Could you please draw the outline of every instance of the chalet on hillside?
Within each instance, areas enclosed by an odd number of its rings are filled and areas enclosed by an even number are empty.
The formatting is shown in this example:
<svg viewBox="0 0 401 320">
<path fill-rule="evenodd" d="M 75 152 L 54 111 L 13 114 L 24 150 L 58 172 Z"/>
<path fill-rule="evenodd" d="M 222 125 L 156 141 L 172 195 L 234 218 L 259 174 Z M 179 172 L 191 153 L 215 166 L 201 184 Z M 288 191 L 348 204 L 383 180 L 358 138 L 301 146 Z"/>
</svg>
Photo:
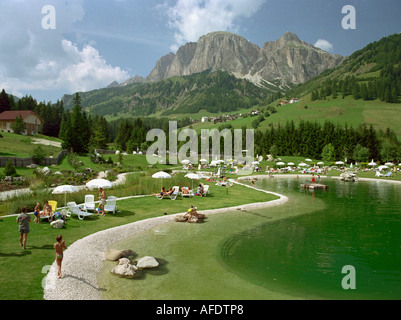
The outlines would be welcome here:
<svg viewBox="0 0 401 320">
<path fill-rule="evenodd" d="M 5 111 L 0 114 L 0 132 L 13 132 L 12 125 L 20 114 L 25 124 L 25 131 L 22 133 L 25 135 L 36 135 L 41 132 L 43 127 L 44 121 L 39 115 L 32 111 Z"/>
<path fill-rule="evenodd" d="M 286 100 L 281 100 L 279 104 L 282 106 L 285 105 L 290 104 L 290 102 Z"/>
<path fill-rule="evenodd" d="M 293 98 L 290 100 L 290 104 L 297 103 L 299 102 L 299 99 L 297 98 Z"/>
</svg>

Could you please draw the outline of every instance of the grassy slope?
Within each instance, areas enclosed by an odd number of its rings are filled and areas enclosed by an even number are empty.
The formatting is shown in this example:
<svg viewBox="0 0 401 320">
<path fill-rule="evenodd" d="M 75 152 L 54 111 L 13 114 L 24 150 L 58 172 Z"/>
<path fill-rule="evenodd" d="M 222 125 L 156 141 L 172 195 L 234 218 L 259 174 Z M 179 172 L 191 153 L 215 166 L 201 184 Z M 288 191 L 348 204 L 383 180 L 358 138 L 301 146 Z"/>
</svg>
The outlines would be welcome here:
<svg viewBox="0 0 401 320">
<path fill-rule="evenodd" d="M 344 125 L 346 124 L 351 125 L 356 129 L 361 123 L 372 124 L 375 129 L 380 129 L 385 130 L 388 126 L 395 131 L 399 139 L 401 138 L 401 104 L 391 104 L 382 102 L 379 100 L 371 101 L 355 100 L 351 97 L 325 100 L 326 101 L 311 101 L 309 95 L 302 99 L 299 103 L 297 103 L 276 108 L 278 112 L 266 118 L 260 125 L 258 129 L 263 130 L 268 129 L 270 124 L 284 124 L 288 121 L 292 120 L 296 123 L 301 120 L 316 121 L 322 123 L 327 120 Z M 256 117 L 246 117 L 248 118 L 239 119 L 228 123 L 232 125 L 235 129 L 245 126 L 252 129 L 252 122 Z M 214 125 L 210 123 L 199 123 L 192 126 L 195 130 L 216 128 L 222 124 Z"/>
<path fill-rule="evenodd" d="M 32 157 L 33 151 L 37 145 L 32 144 L 32 139 L 35 137 L 19 135 L 12 133 L 1 133 L 3 137 L 0 140 L 0 156 L 21 157 Z M 61 150 L 61 148 L 50 146 L 42 146 L 47 152 L 49 156 L 57 156 Z M 49 138 L 41 135 L 36 138 L 38 138 L 61 142 L 60 140 L 53 138 Z"/>
</svg>

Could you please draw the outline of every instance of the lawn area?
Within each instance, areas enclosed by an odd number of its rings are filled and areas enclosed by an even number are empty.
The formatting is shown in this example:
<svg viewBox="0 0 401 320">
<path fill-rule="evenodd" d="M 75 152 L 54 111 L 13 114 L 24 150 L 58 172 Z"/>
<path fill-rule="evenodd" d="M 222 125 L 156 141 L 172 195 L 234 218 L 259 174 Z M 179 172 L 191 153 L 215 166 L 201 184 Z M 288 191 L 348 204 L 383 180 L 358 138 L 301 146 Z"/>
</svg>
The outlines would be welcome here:
<svg viewBox="0 0 401 320">
<path fill-rule="evenodd" d="M 165 213 L 170 214 L 184 212 L 192 205 L 197 206 L 199 210 L 211 209 L 235 206 L 243 204 L 268 201 L 277 199 L 278 197 L 241 186 L 235 185 L 227 190 L 223 187 L 216 186 L 210 182 L 210 189 L 211 194 L 206 197 L 196 197 L 191 199 L 178 197 L 175 201 L 169 199 L 159 200 L 152 196 L 148 197 L 128 199 L 117 202 L 119 212 L 114 215 L 109 214 L 104 217 L 94 216 L 81 221 L 74 217 L 70 218 L 65 228 L 61 230 L 52 229 L 47 221 L 40 224 L 31 223 L 31 232 L 28 237 L 27 250 L 23 251 L 19 245 L 18 225 L 15 217 L 3 218 L 0 222 L 0 300 L 14 299 L 21 300 L 41 300 L 44 292 L 40 284 L 45 275 L 42 271 L 44 267 L 52 264 L 55 260 L 53 245 L 58 234 L 62 234 L 67 246 L 84 237 L 102 230 L 162 215 Z M 115 190 L 107 190 L 107 195 L 113 195 L 122 192 L 123 187 Z M 172 185 L 177 181 L 171 181 Z"/>
<path fill-rule="evenodd" d="M 0 156 L 5 157 L 32 157 L 33 151 L 37 145 L 33 144 L 32 141 L 34 137 L 28 136 L 19 135 L 12 133 L 3 132 L 0 134 L 4 137 L 0 139 L 1 148 L 0 149 Z M 51 146 L 42 146 L 46 151 L 46 156 L 56 156 L 60 153 L 61 149 L 57 147 Z M 38 138 L 56 141 L 60 141 L 56 139 L 50 139 L 44 136 L 38 136 Z"/>
</svg>

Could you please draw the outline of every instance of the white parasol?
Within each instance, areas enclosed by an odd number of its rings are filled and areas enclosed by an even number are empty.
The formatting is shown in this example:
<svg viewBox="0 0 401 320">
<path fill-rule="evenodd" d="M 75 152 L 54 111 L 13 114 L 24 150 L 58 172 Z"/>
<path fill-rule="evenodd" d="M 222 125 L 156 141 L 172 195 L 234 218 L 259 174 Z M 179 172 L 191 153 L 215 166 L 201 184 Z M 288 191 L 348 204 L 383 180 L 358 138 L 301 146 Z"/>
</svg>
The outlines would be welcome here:
<svg viewBox="0 0 401 320">
<path fill-rule="evenodd" d="M 79 190 L 77 187 L 69 185 L 63 185 L 55 188 L 52 192 L 52 194 L 64 194 L 65 196 L 65 207 L 66 205 L 66 195 L 67 193 L 71 193 L 78 192 Z"/>
<path fill-rule="evenodd" d="M 168 179 L 172 178 L 170 174 L 169 174 L 165 172 L 162 171 L 158 172 L 152 175 L 152 178 L 159 179 Z M 162 187 L 162 180 L 161 182 L 161 189 Z"/>
<path fill-rule="evenodd" d="M 93 179 L 86 183 L 86 186 L 91 189 L 96 189 L 100 188 L 105 189 L 112 188 L 113 186 L 113 185 L 109 180 L 103 179 Z"/>
</svg>

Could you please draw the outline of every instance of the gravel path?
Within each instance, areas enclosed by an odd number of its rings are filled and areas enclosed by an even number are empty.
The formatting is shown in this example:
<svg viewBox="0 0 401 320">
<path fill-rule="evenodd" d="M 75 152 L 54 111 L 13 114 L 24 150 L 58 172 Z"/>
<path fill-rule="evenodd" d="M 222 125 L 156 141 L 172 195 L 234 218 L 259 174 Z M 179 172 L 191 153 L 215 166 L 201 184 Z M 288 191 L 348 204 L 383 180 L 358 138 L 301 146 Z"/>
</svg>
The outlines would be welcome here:
<svg viewBox="0 0 401 320">
<path fill-rule="evenodd" d="M 62 271 L 63 275 L 63 279 L 57 279 L 57 267 L 55 261 L 52 265 L 49 272 L 44 281 L 44 300 L 101 300 L 100 293 L 103 289 L 98 287 L 97 282 L 97 275 L 101 270 L 105 259 L 104 252 L 112 245 L 139 232 L 173 221 L 175 216 L 184 213 L 178 213 L 175 215 L 163 216 L 133 223 L 103 231 L 96 233 L 75 242 L 65 251 Z M 288 198 L 282 195 L 258 189 L 264 193 L 277 195 L 281 199 L 267 202 L 244 205 L 235 207 L 212 210 L 198 211 L 208 215 L 222 213 L 239 209 L 246 210 L 257 209 L 281 205 L 289 200 Z M 237 184 L 252 188 L 250 186 L 237 182 L 231 181 Z"/>
</svg>

